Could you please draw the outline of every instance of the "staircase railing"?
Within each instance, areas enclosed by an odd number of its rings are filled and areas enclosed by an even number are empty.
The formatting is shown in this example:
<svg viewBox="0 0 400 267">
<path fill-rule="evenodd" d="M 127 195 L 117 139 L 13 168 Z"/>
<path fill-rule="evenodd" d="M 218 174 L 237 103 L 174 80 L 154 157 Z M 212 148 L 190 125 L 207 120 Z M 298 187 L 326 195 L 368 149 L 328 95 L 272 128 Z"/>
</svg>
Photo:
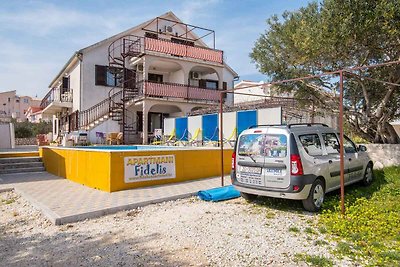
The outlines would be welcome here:
<svg viewBox="0 0 400 267">
<path fill-rule="evenodd" d="M 78 120 L 79 124 L 79 128 L 82 128 L 87 126 L 99 119 L 109 114 L 109 110 L 110 102 L 112 101 L 116 101 L 116 99 L 120 99 L 122 96 L 122 91 L 119 91 L 95 105 L 86 110 L 79 112 L 79 118 Z"/>
</svg>

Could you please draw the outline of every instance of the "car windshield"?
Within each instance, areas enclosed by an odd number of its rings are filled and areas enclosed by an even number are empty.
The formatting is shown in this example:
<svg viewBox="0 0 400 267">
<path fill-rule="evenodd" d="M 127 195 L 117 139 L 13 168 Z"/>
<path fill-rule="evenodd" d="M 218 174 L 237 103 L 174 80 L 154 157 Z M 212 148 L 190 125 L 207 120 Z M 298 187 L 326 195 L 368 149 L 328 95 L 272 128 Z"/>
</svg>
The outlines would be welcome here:
<svg viewBox="0 0 400 267">
<path fill-rule="evenodd" d="M 245 135 L 242 135 L 239 140 L 238 151 L 239 156 L 261 156 L 277 158 L 282 158 L 286 157 L 287 153 L 287 137 L 284 135 L 278 135 L 256 134 L 249 134 Z"/>
</svg>

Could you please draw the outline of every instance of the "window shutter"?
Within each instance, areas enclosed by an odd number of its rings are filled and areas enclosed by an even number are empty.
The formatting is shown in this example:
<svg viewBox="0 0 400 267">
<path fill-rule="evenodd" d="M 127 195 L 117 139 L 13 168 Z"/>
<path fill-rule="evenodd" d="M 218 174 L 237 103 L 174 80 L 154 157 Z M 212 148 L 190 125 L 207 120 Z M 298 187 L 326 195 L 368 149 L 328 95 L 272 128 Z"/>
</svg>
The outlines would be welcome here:
<svg viewBox="0 0 400 267">
<path fill-rule="evenodd" d="M 99 85 L 106 86 L 107 84 L 107 66 L 105 66 L 95 65 L 95 85 Z"/>
</svg>

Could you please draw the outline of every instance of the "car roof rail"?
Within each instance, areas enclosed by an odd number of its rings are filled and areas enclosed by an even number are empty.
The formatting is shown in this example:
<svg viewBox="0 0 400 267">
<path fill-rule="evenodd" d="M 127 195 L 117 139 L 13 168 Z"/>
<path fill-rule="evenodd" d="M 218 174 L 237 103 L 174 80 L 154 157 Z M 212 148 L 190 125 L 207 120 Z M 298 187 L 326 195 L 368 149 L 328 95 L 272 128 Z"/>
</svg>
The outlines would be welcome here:
<svg viewBox="0 0 400 267">
<path fill-rule="evenodd" d="M 253 125 L 247 128 L 247 129 L 251 129 L 261 127 L 280 127 L 284 126 L 282 127 L 287 127 L 287 125 L 277 124 L 268 124 L 264 125 Z"/>
<path fill-rule="evenodd" d="M 293 126 L 305 126 L 309 127 L 313 126 L 317 126 L 330 127 L 326 124 L 322 123 L 296 123 L 292 124 L 288 124 L 288 127 L 291 128 Z"/>
</svg>

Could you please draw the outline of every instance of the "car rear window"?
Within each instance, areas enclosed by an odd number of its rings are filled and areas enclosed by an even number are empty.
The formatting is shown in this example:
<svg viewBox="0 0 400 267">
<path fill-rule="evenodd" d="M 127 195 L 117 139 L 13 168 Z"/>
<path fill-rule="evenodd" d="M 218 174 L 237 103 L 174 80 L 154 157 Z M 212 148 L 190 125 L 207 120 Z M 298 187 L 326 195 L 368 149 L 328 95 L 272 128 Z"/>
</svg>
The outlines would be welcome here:
<svg viewBox="0 0 400 267">
<path fill-rule="evenodd" d="M 299 139 L 305 151 L 311 156 L 321 156 L 322 154 L 322 148 L 320 139 L 318 135 L 316 134 L 308 134 L 304 135 L 300 135 L 299 138 Z"/>
<path fill-rule="evenodd" d="M 287 156 L 287 137 L 284 135 L 278 135 L 256 134 L 248 134 L 246 135 L 242 135 L 239 140 L 238 150 L 238 154 L 241 156 L 251 155 L 254 156 L 258 155 L 261 156 L 277 158 L 283 158 Z"/>
</svg>

